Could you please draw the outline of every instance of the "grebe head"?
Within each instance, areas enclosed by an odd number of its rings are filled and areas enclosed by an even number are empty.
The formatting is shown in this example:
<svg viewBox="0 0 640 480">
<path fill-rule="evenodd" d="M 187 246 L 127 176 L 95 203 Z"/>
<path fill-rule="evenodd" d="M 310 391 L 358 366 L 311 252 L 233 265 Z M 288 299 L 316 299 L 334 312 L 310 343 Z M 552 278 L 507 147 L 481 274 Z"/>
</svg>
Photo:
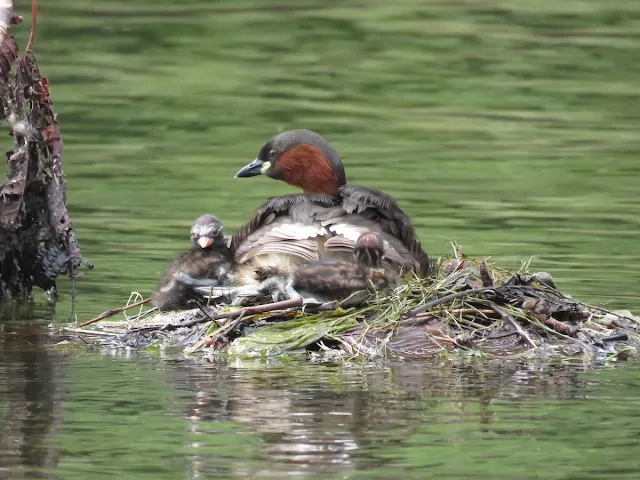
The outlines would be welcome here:
<svg viewBox="0 0 640 480">
<path fill-rule="evenodd" d="M 209 214 L 204 214 L 196 219 L 191 228 L 191 241 L 193 246 L 204 250 L 224 244 L 224 228 L 222 223 L 216 216 Z"/>
<path fill-rule="evenodd" d="M 378 235 L 372 232 L 361 235 L 355 243 L 353 252 L 357 262 L 365 266 L 372 267 L 377 267 L 381 265 L 382 259 L 384 252 L 384 242 Z"/>
<path fill-rule="evenodd" d="M 343 165 L 337 153 L 321 135 L 310 130 L 301 129 L 282 132 L 271 139 L 261 148 L 256 159 L 241 169 L 235 176 L 240 177 L 250 177 L 262 174 L 300 188 L 306 193 L 317 193 L 336 194 L 339 187 L 346 184 L 346 178 Z"/>
</svg>

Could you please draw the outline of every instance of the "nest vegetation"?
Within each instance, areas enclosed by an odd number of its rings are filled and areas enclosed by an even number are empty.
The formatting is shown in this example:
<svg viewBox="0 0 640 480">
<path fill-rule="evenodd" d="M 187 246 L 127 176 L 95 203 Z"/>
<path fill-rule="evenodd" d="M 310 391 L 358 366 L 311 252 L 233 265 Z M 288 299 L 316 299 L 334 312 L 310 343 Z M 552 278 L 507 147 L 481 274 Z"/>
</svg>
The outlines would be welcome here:
<svg viewBox="0 0 640 480">
<path fill-rule="evenodd" d="M 481 355 L 506 358 L 556 356 L 579 358 L 617 359 L 635 356 L 640 342 L 640 318 L 626 311 L 616 312 L 585 304 L 558 290 L 551 276 L 544 272 L 531 273 L 529 262 L 525 262 L 518 271 L 509 271 L 487 262 L 467 257 L 455 244 L 452 257 L 440 260 L 438 273 L 429 281 L 408 275 L 397 288 L 383 292 L 363 292 L 342 302 L 310 306 L 297 299 L 244 307 L 204 303 L 191 310 L 164 312 L 144 308 L 145 300 L 106 312 L 99 317 L 67 329 L 86 338 L 93 337 L 101 344 L 111 347 L 142 348 L 146 347 L 177 348 L 189 354 L 199 354 L 211 358 L 258 357 L 310 352 L 331 357 L 381 357 L 426 358 L 450 354 Z M 106 319 L 116 313 L 122 313 L 133 306 L 140 308 L 138 313 L 118 321 Z"/>
</svg>

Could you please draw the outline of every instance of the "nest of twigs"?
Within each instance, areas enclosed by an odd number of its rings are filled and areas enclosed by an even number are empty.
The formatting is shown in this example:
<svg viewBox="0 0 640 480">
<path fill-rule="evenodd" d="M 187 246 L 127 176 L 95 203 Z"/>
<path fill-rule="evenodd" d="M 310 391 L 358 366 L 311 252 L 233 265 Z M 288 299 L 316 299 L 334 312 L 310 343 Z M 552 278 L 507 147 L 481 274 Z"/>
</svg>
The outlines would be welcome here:
<svg viewBox="0 0 640 480">
<path fill-rule="evenodd" d="M 295 300 L 243 308 L 220 305 L 209 305 L 186 311 L 162 313 L 150 309 L 121 321 L 102 321 L 94 323 L 92 329 L 82 329 L 83 334 L 94 335 L 107 345 L 138 348 L 153 345 L 163 348 L 176 347 L 192 354 L 200 353 L 210 357 L 255 357 L 314 351 L 329 355 L 379 357 L 425 358 L 456 352 L 505 357 L 560 355 L 567 358 L 586 355 L 607 358 L 635 355 L 640 344 L 640 319 L 629 312 L 613 312 L 584 304 L 557 290 L 551 276 L 543 272 L 528 273 L 528 263 L 515 273 L 464 256 L 458 248 L 454 248 L 454 257 L 443 261 L 436 277 L 428 281 L 410 277 L 399 287 L 392 291 L 374 294 L 360 306 L 347 308 L 337 302 L 320 310 L 311 310 Z"/>
</svg>

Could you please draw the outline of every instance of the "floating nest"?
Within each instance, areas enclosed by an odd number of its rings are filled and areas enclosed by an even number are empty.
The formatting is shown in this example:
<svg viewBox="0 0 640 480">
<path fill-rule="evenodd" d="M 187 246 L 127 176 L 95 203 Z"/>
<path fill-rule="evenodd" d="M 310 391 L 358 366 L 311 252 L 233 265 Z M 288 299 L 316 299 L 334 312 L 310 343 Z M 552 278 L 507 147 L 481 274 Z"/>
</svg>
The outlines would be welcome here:
<svg viewBox="0 0 640 480">
<path fill-rule="evenodd" d="M 310 307 L 293 300 L 241 308 L 224 305 L 209 305 L 190 310 L 160 313 L 152 308 L 120 321 L 91 321 L 91 328 L 68 327 L 68 331 L 97 338 L 100 343 L 111 347 L 179 349 L 190 354 L 202 354 L 209 358 L 261 357 L 306 352 L 332 357 L 381 357 L 424 358 L 457 353 L 508 358 L 561 356 L 565 358 L 622 359 L 637 355 L 640 344 L 640 318 L 626 311 L 615 312 L 585 304 L 557 290 L 551 276 L 545 272 L 530 273 L 528 263 L 515 273 L 465 256 L 455 247 L 454 256 L 441 262 L 440 270 L 434 279 L 427 281 L 411 277 L 393 291 L 372 293 L 360 298 L 359 305 L 353 306 L 353 298 L 341 303 Z"/>
</svg>

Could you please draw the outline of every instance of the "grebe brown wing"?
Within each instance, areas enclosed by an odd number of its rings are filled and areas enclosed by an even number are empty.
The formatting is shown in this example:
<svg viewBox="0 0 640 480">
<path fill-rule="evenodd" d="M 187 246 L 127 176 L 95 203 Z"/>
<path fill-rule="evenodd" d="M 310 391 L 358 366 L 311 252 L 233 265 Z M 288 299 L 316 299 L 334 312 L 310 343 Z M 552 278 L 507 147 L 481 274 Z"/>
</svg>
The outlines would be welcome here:
<svg viewBox="0 0 640 480">
<path fill-rule="evenodd" d="M 339 196 L 320 194 L 293 194 L 270 199 L 258 209 L 253 219 L 234 234 L 231 245 L 236 261 L 241 265 L 256 255 L 280 253 L 295 256 L 307 262 L 324 258 L 343 257 L 350 254 L 356 241 L 363 233 L 372 232 L 379 234 L 386 246 L 386 260 L 400 266 L 405 270 L 413 269 L 422 275 L 430 271 L 428 255 L 423 251 L 407 216 L 397 205 L 393 198 L 381 192 L 363 187 L 349 185 L 340 188 Z"/>
<path fill-rule="evenodd" d="M 231 248 L 237 263 L 242 264 L 257 255 L 268 254 L 279 254 L 296 256 L 307 262 L 319 259 L 318 245 L 317 238 L 331 235 L 330 231 L 316 220 L 337 204 L 337 199 L 332 196 L 321 194 L 314 195 L 298 194 L 293 194 L 279 197 L 271 198 L 260 207 L 251 221 L 236 232 L 231 241 Z"/>
</svg>

